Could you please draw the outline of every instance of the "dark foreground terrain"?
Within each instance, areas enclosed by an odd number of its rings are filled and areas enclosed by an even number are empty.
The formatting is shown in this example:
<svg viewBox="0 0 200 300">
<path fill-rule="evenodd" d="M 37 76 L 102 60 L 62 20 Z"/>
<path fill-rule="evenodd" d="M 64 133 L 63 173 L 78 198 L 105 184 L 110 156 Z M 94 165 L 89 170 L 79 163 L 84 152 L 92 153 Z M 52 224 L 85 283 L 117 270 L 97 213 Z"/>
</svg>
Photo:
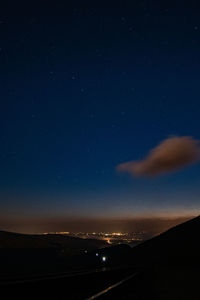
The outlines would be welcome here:
<svg viewBox="0 0 200 300">
<path fill-rule="evenodd" d="M 92 250 L 85 254 L 81 254 L 73 257 L 69 260 L 64 259 L 60 254 L 50 254 L 45 263 L 49 266 L 49 270 L 42 273 L 41 269 L 37 272 L 28 274 L 17 272 L 15 264 L 15 274 L 7 272 L 1 275 L 1 292 L 5 295 L 3 299 L 11 299 L 20 297 L 22 299 L 117 299 L 159 299 L 163 300 L 172 299 L 183 299 L 200 300 L 200 294 L 199 282 L 200 278 L 200 216 L 194 219 L 173 228 L 162 234 L 131 249 L 130 247 L 122 245 L 98 250 Z M 13 266 L 4 260 L 4 272 L 6 269 L 11 271 Z M 37 262 L 37 254 L 32 253 L 27 261 L 30 267 L 31 255 Z M 106 262 L 102 261 L 102 257 L 106 257 Z M 18 268 L 20 268 L 20 262 L 18 262 Z M 42 259 L 40 263 L 42 266 Z"/>
<path fill-rule="evenodd" d="M 98 299 L 164 299 L 178 299 L 182 300 L 187 299 L 200 299 L 199 282 L 199 268 L 181 268 L 167 267 L 163 268 L 163 267 L 144 271 L 139 269 L 122 269 L 110 271 L 92 272 L 87 274 L 70 276 L 61 276 L 50 278 L 43 278 L 33 281 L 24 281 L 1 285 L 1 294 L 4 295 L 4 299 L 14 299 L 12 298 L 29 299 L 96 299 L 91 297 L 103 291 L 122 281 L 122 284 L 107 291 L 97 298 Z"/>
</svg>

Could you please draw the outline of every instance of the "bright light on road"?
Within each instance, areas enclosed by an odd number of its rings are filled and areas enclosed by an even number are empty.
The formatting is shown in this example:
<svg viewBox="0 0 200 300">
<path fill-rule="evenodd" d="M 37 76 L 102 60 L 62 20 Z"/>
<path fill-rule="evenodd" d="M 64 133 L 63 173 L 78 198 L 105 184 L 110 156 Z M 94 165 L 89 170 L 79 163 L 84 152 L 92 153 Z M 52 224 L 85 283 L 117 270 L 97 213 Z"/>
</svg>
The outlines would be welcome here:
<svg viewBox="0 0 200 300">
<path fill-rule="evenodd" d="M 104 262 L 108 259 L 104 256 L 102 258 L 103 263 Z"/>
</svg>

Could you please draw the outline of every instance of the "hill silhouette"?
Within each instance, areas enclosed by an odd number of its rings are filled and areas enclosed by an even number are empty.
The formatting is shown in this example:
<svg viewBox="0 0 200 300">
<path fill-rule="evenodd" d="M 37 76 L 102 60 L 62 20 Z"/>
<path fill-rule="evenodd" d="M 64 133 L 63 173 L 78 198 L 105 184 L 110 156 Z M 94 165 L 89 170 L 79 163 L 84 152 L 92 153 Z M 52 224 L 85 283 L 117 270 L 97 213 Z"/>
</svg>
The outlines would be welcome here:
<svg viewBox="0 0 200 300">
<path fill-rule="evenodd" d="M 132 255 L 142 262 L 146 263 L 149 262 L 168 262 L 173 260 L 177 262 L 180 261 L 185 260 L 185 263 L 191 261 L 195 262 L 199 256 L 200 250 L 200 241 L 199 237 L 200 229 L 200 216 L 195 218 L 178 225 L 155 237 L 140 244 L 132 249 Z"/>
<path fill-rule="evenodd" d="M 70 252 L 70 250 L 77 252 L 85 250 L 90 250 L 98 248 L 106 247 L 107 245 L 106 241 L 91 239 L 84 239 L 68 236 L 56 234 L 37 235 L 25 234 L 14 233 L 12 232 L 0 231 L 0 249 L 4 248 L 9 249 L 48 249 L 50 248 L 60 250 L 64 250 Z"/>
<path fill-rule="evenodd" d="M 0 263 L 1 267 L 0 274 L 12 275 L 13 274 L 17 275 L 21 273 L 27 274 L 45 272 L 57 272 L 75 267 L 76 268 L 85 266 L 85 256 L 87 251 L 92 251 L 108 246 L 106 241 L 91 239 L 83 239 L 74 237 L 55 234 L 39 235 L 23 234 L 1 231 L 0 232 Z"/>
</svg>

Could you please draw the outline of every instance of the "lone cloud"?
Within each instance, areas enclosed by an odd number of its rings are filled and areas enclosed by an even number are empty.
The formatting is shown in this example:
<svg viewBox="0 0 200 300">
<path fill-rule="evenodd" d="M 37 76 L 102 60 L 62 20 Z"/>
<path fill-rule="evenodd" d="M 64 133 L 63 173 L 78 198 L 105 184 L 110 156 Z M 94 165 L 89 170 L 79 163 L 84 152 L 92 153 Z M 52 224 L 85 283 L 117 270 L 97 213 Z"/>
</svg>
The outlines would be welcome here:
<svg viewBox="0 0 200 300">
<path fill-rule="evenodd" d="M 191 137 L 186 136 L 184 137 L 175 137 L 169 138 L 163 141 L 156 147 L 151 150 L 147 156 L 147 157 L 140 161 L 131 161 L 121 164 L 117 166 L 117 170 L 121 172 L 125 172 L 129 173 L 134 176 L 143 176 L 150 177 L 157 176 L 169 172 L 175 171 L 183 167 L 196 162 L 200 160 L 200 152 L 199 141 L 194 139 Z"/>
</svg>

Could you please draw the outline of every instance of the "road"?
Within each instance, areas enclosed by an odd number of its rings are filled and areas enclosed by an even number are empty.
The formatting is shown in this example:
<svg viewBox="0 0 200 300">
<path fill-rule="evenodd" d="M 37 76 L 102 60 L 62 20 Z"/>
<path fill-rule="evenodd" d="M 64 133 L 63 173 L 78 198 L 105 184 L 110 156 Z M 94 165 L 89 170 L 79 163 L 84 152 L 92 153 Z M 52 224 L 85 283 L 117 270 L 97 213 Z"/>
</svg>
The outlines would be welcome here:
<svg viewBox="0 0 200 300">
<path fill-rule="evenodd" d="M 72 274 L 66 273 L 68 272 L 57 274 L 41 275 L 41 276 L 30 278 L 24 278 L 13 280 L 1 282 L 0 288 L 1 292 L 5 295 L 4 299 L 14 299 L 19 297 L 21 299 L 69 299 L 78 300 L 91 299 L 101 298 L 96 296 L 100 293 L 104 294 L 127 281 L 135 276 L 138 271 L 131 268 L 108 270 L 105 267 L 104 269 L 92 271 L 76 272 Z M 95 298 L 90 297 L 95 296 Z"/>
</svg>

